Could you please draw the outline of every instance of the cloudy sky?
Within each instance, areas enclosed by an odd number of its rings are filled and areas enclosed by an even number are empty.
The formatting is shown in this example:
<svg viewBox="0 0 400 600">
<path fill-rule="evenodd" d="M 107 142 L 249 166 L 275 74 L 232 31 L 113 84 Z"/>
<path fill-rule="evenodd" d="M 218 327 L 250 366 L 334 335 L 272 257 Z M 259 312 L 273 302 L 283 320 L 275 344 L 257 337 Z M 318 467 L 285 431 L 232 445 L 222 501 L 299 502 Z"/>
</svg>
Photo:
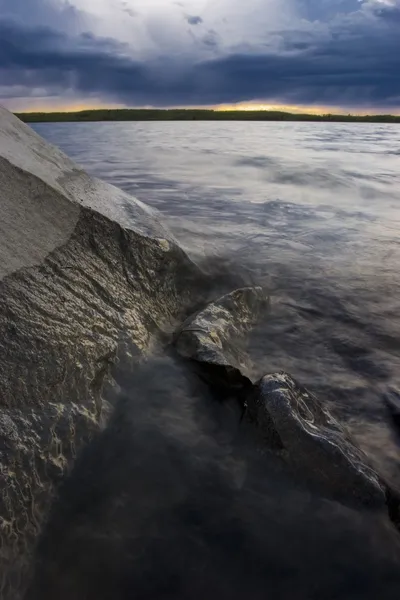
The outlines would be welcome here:
<svg viewBox="0 0 400 600">
<path fill-rule="evenodd" d="M 240 104 L 342 109 L 362 112 L 369 111 L 400 112 L 400 0 L 0 0 L 0 103 L 14 110 L 25 110 L 106 106 L 210 106 Z"/>
</svg>

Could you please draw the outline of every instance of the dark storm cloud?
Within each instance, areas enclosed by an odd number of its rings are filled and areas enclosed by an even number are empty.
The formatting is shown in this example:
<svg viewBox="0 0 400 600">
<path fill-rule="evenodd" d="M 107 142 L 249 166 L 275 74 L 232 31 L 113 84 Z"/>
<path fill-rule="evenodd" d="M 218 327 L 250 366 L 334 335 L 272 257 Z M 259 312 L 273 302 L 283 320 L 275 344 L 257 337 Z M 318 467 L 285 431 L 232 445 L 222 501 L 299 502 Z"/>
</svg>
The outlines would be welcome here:
<svg viewBox="0 0 400 600">
<path fill-rule="evenodd" d="M 84 24 L 85 18 L 85 14 L 66 1 L 57 3 L 50 0 L 0 0 L 0 18 L 5 20 L 11 19 L 18 23 L 29 23 L 30 26 L 48 26 L 58 30 L 68 31 L 73 32 L 79 30 Z"/>
<path fill-rule="evenodd" d="M 400 81 L 395 79 L 398 60 L 395 56 L 385 56 L 385 65 L 380 65 L 377 57 L 365 57 L 363 62 L 362 54 L 349 61 L 345 50 L 338 52 L 328 46 L 293 55 L 269 56 L 236 55 L 201 65 L 198 73 L 199 79 L 207 83 L 208 93 L 205 102 L 212 102 L 214 88 L 210 89 L 210 81 L 217 87 L 219 80 L 223 80 L 220 91 L 219 102 L 237 102 L 252 98 L 273 98 L 289 104 L 318 104 L 325 105 L 398 107 L 400 92 Z"/>
<path fill-rule="evenodd" d="M 202 38 L 202 43 L 206 46 L 213 48 L 216 48 L 218 45 L 218 35 L 216 31 L 212 29 L 211 28 Z"/>
<path fill-rule="evenodd" d="M 102 92 L 108 95 L 118 97 L 129 93 L 141 95 L 141 91 L 154 93 L 155 87 L 150 81 L 146 67 L 122 56 L 124 47 L 111 40 L 96 38 L 87 33 L 72 40 L 66 35 L 47 28 L 25 29 L 11 22 L 0 22 L 0 80 L 3 85 L 11 85 L 26 86 L 27 90 L 31 87 L 43 87 L 52 92 L 66 90 L 73 90 L 79 93 Z"/>
<path fill-rule="evenodd" d="M 191 25 L 198 25 L 202 23 L 203 21 L 203 19 L 199 16 L 187 16 L 186 18 L 188 23 Z"/>
<path fill-rule="evenodd" d="M 325 21 L 330 19 L 339 13 L 349 13 L 357 11 L 360 7 L 360 0 L 297 0 L 297 4 L 299 8 L 300 15 L 310 21 L 320 20 Z"/>
<path fill-rule="evenodd" d="M 179 63 L 167 54 L 150 62 L 132 59 L 131 49 L 113 40 L 86 34 L 57 31 L 47 16 L 48 27 L 23 25 L 21 19 L 0 19 L 0 93 L 3 98 L 9 97 L 8 88 L 17 96 L 30 96 L 39 88 L 49 95 L 62 95 L 67 92 L 81 99 L 93 96 L 130 105 L 150 104 L 155 106 L 216 104 L 255 100 L 269 100 L 289 104 L 308 104 L 389 109 L 398 108 L 400 101 L 400 61 L 399 8 L 374 2 L 369 13 L 359 11 L 342 15 L 328 26 L 303 27 L 297 31 L 274 31 L 277 42 L 273 47 L 266 38 L 265 47 L 248 45 L 234 50 L 223 47 L 217 31 L 211 30 L 199 40 L 208 53 L 212 52 L 213 58 L 192 59 Z M 79 21 L 79 14 L 66 5 L 71 24 Z M 22 0 L 15 0 L 14 17 L 22 8 Z M 44 2 L 34 0 L 39 8 Z"/>
</svg>

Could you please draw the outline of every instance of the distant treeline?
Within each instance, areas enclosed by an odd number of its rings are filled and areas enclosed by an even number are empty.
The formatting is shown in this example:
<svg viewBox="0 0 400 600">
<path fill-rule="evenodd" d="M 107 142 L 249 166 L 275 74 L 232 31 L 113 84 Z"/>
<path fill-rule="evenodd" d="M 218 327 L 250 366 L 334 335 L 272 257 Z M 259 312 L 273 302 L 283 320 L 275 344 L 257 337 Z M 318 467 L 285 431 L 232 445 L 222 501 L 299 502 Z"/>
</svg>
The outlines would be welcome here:
<svg viewBox="0 0 400 600">
<path fill-rule="evenodd" d="M 299 114 L 280 111 L 235 111 L 218 111 L 206 109 L 101 109 L 97 110 L 86 110 L 78 112 L 26 113 L 16 113 L 19 118 L 26 122 L 78 122 L 111 121 L 185 121 L 196 120 L 203 121 L 207 120 L 230 121 L 307 121 L 342 122 L 400 123 L 400 116 L 388 115 L 373 115 L 361 116 L 357 115 L 331 114 L 318 115 L 312 114 Z"/>
</svg>

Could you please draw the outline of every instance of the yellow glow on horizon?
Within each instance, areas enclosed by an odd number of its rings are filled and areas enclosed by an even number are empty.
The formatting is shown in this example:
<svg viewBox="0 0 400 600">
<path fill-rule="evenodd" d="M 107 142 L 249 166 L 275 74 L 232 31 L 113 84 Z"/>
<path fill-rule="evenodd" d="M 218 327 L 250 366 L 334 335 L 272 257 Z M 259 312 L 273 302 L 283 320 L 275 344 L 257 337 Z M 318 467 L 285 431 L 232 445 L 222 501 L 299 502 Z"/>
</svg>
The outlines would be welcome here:
<svg viewBox="0 0 400 600">
<path fill-rule="evenodd" d="M 220 111 L 265 111 L 278 111 L 294 113 L 303 113 L 320 115 L 323 114 L 348 113 L 348 109 L 343 109 L 331 107 L 315 106 L 281 105 L 283 104 L 270 104 L 258 102 L 245 102 L 241 103 L 220 105 L 215 107 L 215 110 Z"/>
<path fill-rule="evenodd" d="M 302 107 L 290 105 L 285 105 L 258 103 L 239 103 L 235 104 L 228 104 L 212 106 L 185 106 L 163 107 L 166 109 L 170 108 L 191 109 L 206 109 L 218 111 L 258 111 L 262 110 L 271 111 L 282 111 L 296 113 L 305 113 L 319 114 L 339 112 L 338 109 L 321 107 Z M 19 111 L 20 113 L 37 112 L 47 113 L 56 112 L 77 112 L 87 110 L 112 109 L 134 108 L 138 109 L 157 108 L 152 106 L 130 107 L 123 105 L 115 104 L 89 103 L 80 102 L 69 104 L 37 104 Z"/>
<path fill-rule="evenodd" d="M 347 107 L 319 106 L 308 106 L 273 104 L 255 101 L 219 105 L 212 108 L 218 111 L 279 111 L 297 114 L 301 113 L 318 115 L 333 114 L 349 114 L 362 116 L 363 115 L 391 114 L 396 116 L 400 115 L 400 109 L 389 110 L 376 107 L 365 109 L 351 109 Z"/>
<path fill-rule="evenodd" d="M 252 102 L 244 102 L 211 106 L 183 106 L 163 107 L 163 109 L 205 109 L 219 111 L 279 111 L 292 113 L 296 114 L 303 113 L 319 115 L 330 114 L 347 114 L 362 115 L 385 114 L 400 115 L 400 110 L 391 110 L 375 108 L 356 110 L 342 107 L 322 106 L 306 106 L 275 104 L 254 101 Z M 20 109 L 15 109 L 15 112 L 23 113 L 36 112 L 46 113 L 59 112 L 78 112 L 86 110 L 117 109 L 156 109 L 162 107 L 155 107 L 150 105 L 133 107 L 121 104 L 105 104 L 100 101 L 90 102 L 79 101 L 70 103 L 65 103 L 56 101 L 49 103 L 45 102 L 36 102 Z"/>
<path fill-rule="evenodd" d="M 52 104 L 35 104 L 31 106 L 14 112 L 25 113 L 38 112 L 42 113 L 65 112 L 78 112 L 88 110 L 113 109 L 126 108 L 124 105 L 118 104 L 110 104 L 94 103 L 77 102 L 69 104 L 60 104 L 56 103 Z"/>
</svg>

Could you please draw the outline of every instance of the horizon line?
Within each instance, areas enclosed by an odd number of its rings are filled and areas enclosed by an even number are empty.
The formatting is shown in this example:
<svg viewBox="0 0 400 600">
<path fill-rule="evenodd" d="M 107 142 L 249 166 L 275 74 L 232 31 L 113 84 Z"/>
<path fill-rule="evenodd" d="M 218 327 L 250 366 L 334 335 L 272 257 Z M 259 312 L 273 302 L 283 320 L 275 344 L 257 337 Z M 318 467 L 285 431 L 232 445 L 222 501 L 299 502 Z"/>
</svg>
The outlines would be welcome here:
<svg viewBox="0 0 400 600">
<path fill-rule="evenodd" d="M 131 106 L 115 103 L 104 104 L 100 100 L 89 103 L 82 101 L 67 103 L 58 102 L 54 97 L 53 102 L 48 102 L 44 99 L 40 102 L 21 102 L 22 108 L 13 107 L 10 101 L 9 108 L 12 112 L 20 114 L 35 113 L 76 113 L 85 111 L 108 110 L 204 110 L 223 112 L 229 111 L 270 112 L 285 112 L 297 114 L 325 115 L 329 114 L 358 116 L 383 114 L 395 116 L 400 116 L 400 107 L 391 107 L 393 112 L 388 112 L 386 107 L 371 106 L 365 107 L 331 106 L 312 104 L 314 105 L 300 105 L 284 104 L 272 101 L 268 102 L 256 99 L 248 101 L 228 103 L 189 106 L 185 105 L 174 105 L 158 107 L 151 105 Z"/>
<path fill-rule="evenodd" d="M 382 112 L 358 111 L 352 112 L 345 109 L 344 110 L 328 108 L 324 110 L 318 110 L 307 107 L 297 107 L 294 109 L 291 107 L 252 107 L 247 108 L 234 106 L 214 107 L 207 106 L 201 107 L 148 107 L 123 107 L 104 106 L 100 107 L 85 107 L 62 109 L 11 110 L 16 115 L 26 115 L 45 114 L 49 115 L 56 114 L 76 114 L 88 112 L 94 112 L 111 111 L 115 112 L 122 111 L 157 111 L 161 112 L 170 111 L 188 111 L 219 112 L 253 112 L 280 113 L 316 116 L 352 116 L 356 117 L 379 116 L 400 116 L 400 112 Z"/>
</svg>

